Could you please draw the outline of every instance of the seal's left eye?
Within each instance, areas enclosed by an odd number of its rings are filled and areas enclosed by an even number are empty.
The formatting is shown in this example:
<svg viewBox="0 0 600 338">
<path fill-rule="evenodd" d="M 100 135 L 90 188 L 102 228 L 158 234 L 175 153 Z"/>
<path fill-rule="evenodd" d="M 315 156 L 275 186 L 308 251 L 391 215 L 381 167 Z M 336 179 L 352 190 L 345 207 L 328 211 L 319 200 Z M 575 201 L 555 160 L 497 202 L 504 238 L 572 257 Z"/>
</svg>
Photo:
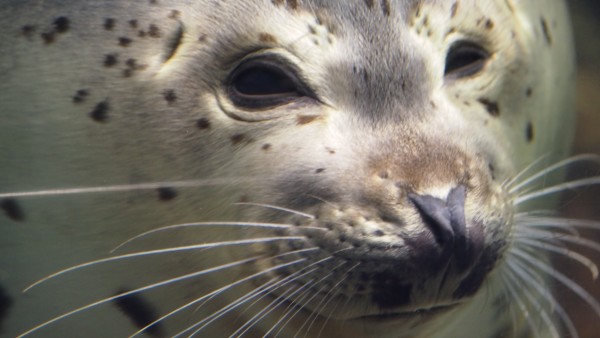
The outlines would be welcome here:
<svg viewBox="0 0 600 338">
<path fill-rule="evenodd" d="M 459 41 L 450 47 L 446 57 L 445 73 L 444 77 L 461 78 L 471 76 L 481 71 L 484 67 L 489 57 L 489 53 L 481 46 L 471 41 Z"/>
<path fill-rule="evenodd" d="M 238 107 L 254 109 L 265 109 L 288 103 L 302 97 L 307 96 L 307 92 L 306 88 L 294 73 L 294 72 L 276 63 L 263 60 L 253 60 L 240 65 L 231 75 L 228 82 L 229 92 L 229 96 L 232 102 Z"/>
</svg>

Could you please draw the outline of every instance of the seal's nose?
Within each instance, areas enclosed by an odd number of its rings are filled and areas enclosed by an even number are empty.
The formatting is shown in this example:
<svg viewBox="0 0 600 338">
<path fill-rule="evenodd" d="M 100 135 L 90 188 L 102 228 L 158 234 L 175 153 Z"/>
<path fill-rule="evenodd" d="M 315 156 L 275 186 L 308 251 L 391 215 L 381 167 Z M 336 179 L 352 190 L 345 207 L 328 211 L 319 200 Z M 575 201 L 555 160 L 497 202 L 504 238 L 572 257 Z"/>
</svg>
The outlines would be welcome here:
<svg viewBox="0 0 600 338">
<path fill-rule="evenodd" d="M 420 195 L 412 193 L 408 195 L 411 202 L 415 205 L 421 216 L 425 224 L 433 234 L 437 243 L 443 250 L 449 254 L 453 253 L 456 256 L 459 270 L 466 269 L 474 259 L 469 249 L 466 224 L 464 210 L 466 195 L 466 190 L 465 186 L 461 185 L 452 189 L 449 194 L 446 201 L 429 195 Z"/>
</svg>

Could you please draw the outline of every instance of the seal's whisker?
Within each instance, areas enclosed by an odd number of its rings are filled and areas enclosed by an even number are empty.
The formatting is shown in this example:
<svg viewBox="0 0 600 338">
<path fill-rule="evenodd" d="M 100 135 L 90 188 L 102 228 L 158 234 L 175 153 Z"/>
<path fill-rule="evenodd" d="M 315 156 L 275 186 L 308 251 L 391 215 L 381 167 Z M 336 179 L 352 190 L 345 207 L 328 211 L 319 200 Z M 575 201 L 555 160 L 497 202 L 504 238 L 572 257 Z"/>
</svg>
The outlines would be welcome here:
<svg viewBox="0 0 600 338">
<path fill-rule="evenodd" d="M 530 311 L 523 301 L 519 293 L 513 286 L 512 280 L 508 277 L 514 274 L 513 270 L 507 269 L 502 277 L 503 282 L 505 291 L 509 298 L 513 300 L 517 305 L 521 313 L 523 318 L 525 318 L 529 327 L 533 332 L 533 337 L 540 337 L 540 334 L 538 326 L 534 321 L 533 317 Z"/>
<path fill-rule="evenodd" d="M 503 181 L 501 185 L 504 187 L 508 187 L 509 188 L 514 184 L 532 169 L 540 163 L 546 158 L 548 157 L 548 154 L 544 154 L 526 166 L 517 173 L 514 177 L 510 178 L 510 177 Z"/>
<path fill-rule="evenodd" d="M 575 163 L 587 161 L 596 162 L 600 162 L 600 156 L 593 154 L 582 154 L 580 155 L 574 156 L 558 162 L 542 170 L 521 182 L 517 184 L 509 189 L 509 193 L 514 193 L 524 187 L 540 178 L 545 176 L 550 173 L 557 170 L 568 166 Z M 536 162 L 533 162 L 532 165 L 536 164 Z M 512 185 L 508 182 L 508 186 Z M 527 167 L 528 169 L 531 165 Z"/>
<path fill-rule="evenodd" d="M 576 231 L 576 228 L 580 228 L 596 230 L 600 230 L 600 222 L 596 221 L 557 217 L 517 217 L 516 220 L 519 225 L 523 225 L 527 227 L 546 227 L 567 229 L 571 229 Z"/>
<path fill-rule="evenodd" d="M 598 279 L 598 273 L 599 273 L 597 265 L 590 259 L 585 256 L 567 248 L 561 247 L 554 245 L 524 238 L 517 238 L 514 240 L 518 243 L 523 244 L 530 247 L 534 247 L 550 252 L 556 253 L 580 263 L 586 267 L 591 273 L 594 280 Z"/>
<path fill-rule="evenodd" d="M 55 277 L 80 269 L 100 264 L 133 258 L 155 255 L 186 251 L 215 248 L 220 247 L 242 245 L 248 245 L 260 243 L 265 243 L 284 240 L 291 241 L 304 239 L 304 237 L 298 236 L 279 236 L 277 237 L 269 237 L 248 239 L 216 242 L 168 248 L 138 252 L 100 259 L 76 265 L 51 274 L 37 281 L 26 288 L 22 292 L 24 293 L 44 282 Z"/>
<path fill-rule="evenodd" d="M 109 252 L 112 253 L 118 250 L 124 246 L 136 240 L 146 236 L 160 232 L 176 229 L 196 227 L 220 227 L 249 228 L 272 229 L 278 230 L 290 228 L 325 231 L 321 228 L 308 226 L 297 227 L 287 224 L 272 223 L 252 222 L 197 222 L 193 223 L 185 223 L 166 226 L 147 231 L 137 235 L 121 243 Z"/>
<path fill-rule="evenodd" d="M 23 337 L 39 330 L 40 329 L 58 321 L 81 312 L 129 295 L 140 293 L 149 290 L 167 285 L 179 282 L 211 273 L 257 261 L 264 256 L 256 256 L 244 259 L 195 272 L 179 276 L 148 285 L 125 292 L 120 293 L 116 295 L 102 299 L 80 307 L 49 320 L 32 328 L 21 334 L 17 337 Z"/>
<path fill-rule="evenodd" d="M 280 306 L 286 302 L 293 303 L 292 297 L 302 290 L 309 288 L 314 284 L 314 279 L 310 279 L 310 280 L 303 282 L 301 286 L 298 287 L 292 286 L 283 293 L 277 297 L 267 306 L 252 317 L 241 326 L 233 333 L 229 336 L 232 337 L 236 336 L 240 337 L 244 335 L 248 330 L 273 311 Z M 319 271 L 319 268 L 314 269 Z M 298 276 L 296 279 L 301 277 Z"/>
<path fill-rule="evenodd" d="M 554 185 L 549 187 L 536 190 L 515 198 L 513 202 L 514 205 L 517 206 L 522 203 L 535 199 L 542 197 L 569 190 L 576 189 L 593 185 L 600 184 L 600 176 L 596 176 L 594 177 L 581 179 L 570 181 L 563 183 Z"/>
<path fill-rule="evenodd" d="M 336 291 L 340 284 L 347 279 L 351 271 L 353 271 L 361 263 L 357 263 L 348 269 L 336 284 L 334 284 L 317 305 L 313 312 L 305 322 L 306 324 L 310 319 L 310 323 L 307 328 L 306 333 L 307 335 L 309 333 L 317 318 L 330 302 L 334 299 L 333 292 Z M 329 315 L 324 324 L 326 324 L 331 315 L 330 311 Z M 302 327 L 297 331 L 301 332 Z"/>
<path fill-rule="evenodd" d="M 314 268 L 307 271 L 306 270 L 328 260 L 332 259 L 332 255 L 298 269 L 297 271 L 269 286 L 252 296 L 245 299 L 239 298 L 216 312 L 210 316 L 207 317 L 187 328 L 186 330 L 179 333 L 176 335 L 182 335 L 200 325 L 203 325 L 191 334 L 192 335 L 199 333 L 202 329 L 220 316 L 225 314 L 235 308 L 249 300 L 258 296 L 262 293 L 262 296 L 253 302 L 256 302 L 265 297 L 269 291 L 271 292 L 299 278 L 301 278 L 317 270 L 319 268 Z M 301 253 L 307 249 L 303 250 L 293 251 L 290 253 Z M 255 303 L 253 303 L 248 306 L 250 307 Z"/>
<path fill-rule="evenodd" d="M 218 289 L 203 295 L 200 297 L 166 314 L 145 326 L 130 336 L 130 338 L 138 335 L 144 332 L 144 331 L 157 323 L 162 321 L 183 310 L 208 298 L 219 294 L 233 287 L 252 279 L 263 275 L 270 272 L 306 261 L 305 257 L 286 263 L 276 265 L 268 269 L 266 269 L 228 284 Z M 301 250 L 299 251 L 289 252 L 272 257 L 268 259 L 273 259 L 300 252 L 306 252 L 306 250 Z"/>
<path fill-rule="evenodd" d="M 34 197 L 67 195 L 78 194 L 101 193 L 120 192 L 126 192 L 144 190 L 152 190 L 161 189 L 166 187 L 173 188 L 189 188 L 224 185 L 232 185 L 232 182 L 248 181 L 256 178 L 243 178 L 237 177 L 235 178 L 218 178 L 182 181 L 172 181 L 156 182 L 132 184 L 114 185 L 91 187 L 68 188 L 58 189 L 52 189 L 31 191 L 11 192 L 0 193 L 0 198 Z"/>
<path fill-rule="evenodd" d="M 307 213 L 302 212 L 288 208 L 277 206 L 269 204 L 258 203 L 248 202 L 236 202 L 238 203 L 234 203 L 234 205 L 254 206 L 267 208 L 275 210 L 287 212 L 296 215 L 311 219 L 315 219 L 315 216 Z"/>
<path fill-rule="evenodd" d="M 529 266 L 535 269 L 536 268 L 542 271 L 562 284 L 576 294 L 590 306 L 598 317 L 600 318 L 600 303 L 590 294 L 575 282 L 568 277 L 549 266 L 547 263 L 518 248 L 513 248 L 509 253 L 517 257 L 514 259 L 520 259 Z"/>
<path fill-rule="evenodd" d="M 526 237 L 530 238 L 534 238 L 540 240 L 544 240 L 554 242 L 563 242 L 575 244 L 595 251 L 600 252 L 600 243 L 584 238 L 576 236 L 563 234 L 558 234 L 548 231 L 544 230 L 526 229 L 522 229 L 521 232 L 526 233 Z"/>
<path fill-rule="evenodd" d="M 540 282 L 539 275 L 529 272 L 526 266 L 521 263 L 517 260 L 508 260 L 509 267 L 519 278 L 521 283 L 518 284 L 526 283 L 525 284 L 529 283 L 534 287 L 530 288 L 549 302 L 552 307 L 564 324 L 571 337 L 575 338 L 579 337 L 577 330 L 572 320 L 565 310 L 548 289 L 548 287 Z"/>
<path fill-rule="evenodd" d="M 288 315 L 292 314 L 282 325 L 279 331 L 274 335 L 277 336 L 281 329 L 287 325 L 303 308 L 300 303 L 308 304 L 329 285 L 325 284 L 315 292 L 306 302 L 302 299 L 295 301 L 294 300 L 294 304 L 289 304 L 287 309 L 276 323 L 269 330 L 265 335 L 269 335 Z M 318 281 L 315 284 L 315 286 L 323 282 L 328 279 L 332 276 L 334 271 L 345 264 L 347 262 L 342 262 L 333 268 Z M 308 296 L 310 289 L 305 291 Z M 294 312 L 294 307 L 299 308 Z M 298 329 L 299 332 L 302 328 L 302 327 Z M 296 304 L 296 306 L 293 305 Z"/>
</svg>

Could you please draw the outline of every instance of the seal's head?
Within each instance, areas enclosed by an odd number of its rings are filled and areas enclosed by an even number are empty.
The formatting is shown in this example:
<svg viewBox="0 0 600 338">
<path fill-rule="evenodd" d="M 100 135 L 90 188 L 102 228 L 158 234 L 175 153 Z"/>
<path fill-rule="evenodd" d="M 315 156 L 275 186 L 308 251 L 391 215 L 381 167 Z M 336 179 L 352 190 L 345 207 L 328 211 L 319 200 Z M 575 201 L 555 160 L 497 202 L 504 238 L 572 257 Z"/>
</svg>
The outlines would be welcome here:
<svg viewBox="0 0 600 338">
<path fill-rule="evenodd" d="M 568 20 L 563 2 L 540 3 L 510 0 L 312 1 L 190 1 L 137 3 L 113 2 L 98 6 L 70 0 L 67 7 L 39 4 L 34 9 L 15 9 L 17 20 L 1 20 L 0 27 L 22 27 L 23 36 L 9 36 L 18 48 L 0 57 L 0 65 L 12 76 L 8 86 L 0 85 L 7 97 L 0 104 L 15 111 L 10 133 L 23 130 L 44 140 L 29 152 L 45 164 L 30 181 L 51 179 L 60 186 L 113 182 L 164 182 L 159 190 L 161 207 L 131 191 L 112 198 L 84 197 L 74 209 L 85 210 L 88 223 L 105 243 L 127 239 L 134 234 L 185 221 L 224 222 L 166 228 L 144 236 L 142 256 L 154 257 L 149 265 L 131 261 L 132 255 L 119 258 L 131 265 L 126 269 L 97 272 L 111 296 L 100 303 L 115 302 L 142 329 L 157 335 L 178 333 L 175 317 L 198 318 L 185 333 L 270 335 L 299 333 L 351 336 L 498 336 L 511 333 L 503 272 L 510 252 L 523 254 L 513 241 L 517 227 L 514 178 L 518 170 L 548 152 L 552 158 L 565 156 L 570 142 L 555 137 L 561 130 L 568 139 L 572 129 L 573 64 Z M 123 291 L 120 287 L 140 283 L 153 270 L 169 285 L 185 280 L 189 284 L 175 288 L 182 298 L 158 296 L 164 317 L 130 309 L 145 307 L 128 297 L 159 286 L 155 280 Z M 28 209 L 28 222 L 59 228 L 57 242 L 72 236 L 69 206 L 38 214 Z M 175 178 L 202 179 L 212 186 L 176 191 Z M 23 113 L 32 110 L 44 101 L 47 123 L 41 124 Z M 24 180 L 17 164 L 2 177 L 8 187 Z M 99 257 L 84 237 L 72 243 L 93 258 Z M 49 27 L 40 41 L 32 41 L 31 30 L 44 24 Z M 25 82 L 36 94 L 33 100 L 11 99 L 22 95 Z M 1 157 L 19 161 L 13 148 L 0 148 Z M 159 256 L 150 248 L 152 243 L 172 245 Z M 187 267 L 197 272 L 178 278 L 176 272 Z M 48 148 L 65 150 L 59 157 L 48 156 Z M 14 302 L 23 313 L 34 303 Z M 186 255 L 172 263 L 176 250 Z M 59 77 L 60 70 L 68 70 L 66 78 Z M 523 330 L 516 319 L 515 332 Z M 36 62 L 45 56 L 51 63 Z"/>
</svg>

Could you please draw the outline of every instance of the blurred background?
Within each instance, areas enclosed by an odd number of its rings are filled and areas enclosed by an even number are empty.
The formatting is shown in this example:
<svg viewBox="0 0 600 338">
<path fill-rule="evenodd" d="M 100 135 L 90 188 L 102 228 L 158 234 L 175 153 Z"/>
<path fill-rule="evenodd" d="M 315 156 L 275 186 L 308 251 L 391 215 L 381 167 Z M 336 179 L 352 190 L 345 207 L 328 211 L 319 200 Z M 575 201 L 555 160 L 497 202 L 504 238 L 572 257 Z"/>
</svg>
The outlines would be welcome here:
<svg viewBox="0 0 600 338">
<path fill-rule="evenodd" d="M 577 108 L 578 116 L 578 127 L 574 147 L 574 153 L 589 153 L 600 154 L 600 0 L 567 0 L 571 8 L 578 58 Z M 579 330 L 581 338 L 600 338 L 600 319 L 589 306 L 574 294 L 557 285 L 558 295 L 570 314 Z M 569 217 L 576 218 L 591 219 L 600 221 L 600 185 L 567 193 L 562 204 L 564 213 Z M 600 281 L 594 281 L 589 271 L 578 264 L 557 257 L 556 261 L 560 266 L 561 271 L 575 280 L 596 298 L 600 300 Z M 586 176 L 600 175 L 600 164 L 577 165 L 571 169 L 569 175 L 573 178 L 580 178 Z M 578 248 L 578 251 L 592 259 L 596 264 L 600 265 L 600 252 Z M 595 231 L 581 231 L 581 235 L 600 243 L 600 228 Z"/>
</svg>

